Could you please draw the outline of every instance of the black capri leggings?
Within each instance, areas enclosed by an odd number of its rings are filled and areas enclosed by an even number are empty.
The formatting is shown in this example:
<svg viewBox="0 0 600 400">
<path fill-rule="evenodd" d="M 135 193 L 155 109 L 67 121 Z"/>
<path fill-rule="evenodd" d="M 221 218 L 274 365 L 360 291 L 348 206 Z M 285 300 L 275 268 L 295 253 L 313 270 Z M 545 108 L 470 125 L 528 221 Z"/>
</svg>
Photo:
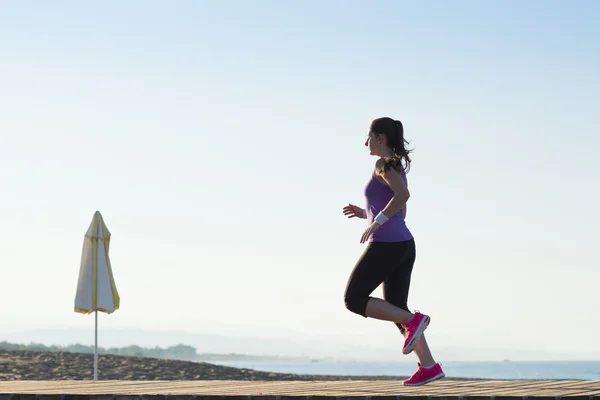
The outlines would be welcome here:
<svg viewBox="0 0 600 400">
<path fill-rule="evenodd" d="M 414 239 L 406 241 L 398 242 L 371 242 L 361 256 L 350 275 L 344 296 L 346 308 L 352 312 L 366 317 L 366 307 L 373 291 L 383 282 L 384 299 L 391 304 L 410 312 L 407 304 L 411 275 L 416 256 L 416 248 Z M 404 328 L 397 323 L 398 328 L 404 335 Z"/>
</svg>

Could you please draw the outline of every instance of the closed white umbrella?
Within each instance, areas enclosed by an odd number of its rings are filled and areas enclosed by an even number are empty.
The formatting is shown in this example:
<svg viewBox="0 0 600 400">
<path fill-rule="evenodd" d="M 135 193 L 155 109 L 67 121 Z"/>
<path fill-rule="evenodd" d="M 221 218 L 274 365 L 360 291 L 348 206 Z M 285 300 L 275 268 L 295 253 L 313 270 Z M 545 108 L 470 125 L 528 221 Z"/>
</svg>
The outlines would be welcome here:
<svg viewBox="0 0 600 400">
<path fill-rule="evenodd" d="M 94 362 L 94 380 L 97 380 L 98 364 L 98 311 L 109 314 L 117 310 L 120 304 L 120 298 L 115 284 L 109 257 L 110 234 L 99 211 L 96 211 L 84 239 L 80 269 L 75 300 L 75 312 L 86 314 L 95 313 L 95 339 Z"/>
</svg>

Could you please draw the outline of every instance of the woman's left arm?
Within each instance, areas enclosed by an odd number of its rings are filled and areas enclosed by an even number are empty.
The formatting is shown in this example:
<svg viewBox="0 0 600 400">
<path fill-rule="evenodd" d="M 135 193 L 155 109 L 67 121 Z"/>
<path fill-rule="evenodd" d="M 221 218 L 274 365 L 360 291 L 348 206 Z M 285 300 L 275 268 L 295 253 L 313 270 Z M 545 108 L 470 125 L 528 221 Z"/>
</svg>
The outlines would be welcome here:
<svg viewBox="0 0 600 400">
<path fill-rule="evenodd" d="M 404 208 L 405 208 L 407 202 L 410 197 L 410 193 L 407 186 L 402 178 L 401 174 L 396 170 L 390 167 L 390 169 L 379 174 L 389 187 L 393 190 L 394 194 L 386 206 L 381 212 L 388 218 L 394 215 Z"/>
</svg>

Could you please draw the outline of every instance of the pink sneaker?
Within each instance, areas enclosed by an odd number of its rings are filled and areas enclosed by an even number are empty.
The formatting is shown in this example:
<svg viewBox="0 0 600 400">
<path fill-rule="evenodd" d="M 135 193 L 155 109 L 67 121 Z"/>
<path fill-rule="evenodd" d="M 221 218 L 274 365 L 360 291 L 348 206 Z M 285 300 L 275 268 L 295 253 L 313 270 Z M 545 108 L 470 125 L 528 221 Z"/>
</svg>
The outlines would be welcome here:
<svg viewBox="0 0 600 400">
<path fill-rule="evenodd" d="M 408 386 L 419 386 L 445 377 L 445 374 L 442 369 L 440 364 L 438 362 L 432 366 L 427 368 L 421 367 L 421 363 L 418 363 L 418 370 L 407 380 L 403 381 L 403 385 Z"/>
<path fill-rule="evenodd" d="M 419 312 L 415 312 L 414 316 L 408 323 L 403 325 L 406 331 L 405 336 L 406 337 L 403 349 L 403 354 L 408 354 L 414 350 L 418 343 L 422 334 L 428 326 L 430 321 L 430 317 Z"/>
</svg>

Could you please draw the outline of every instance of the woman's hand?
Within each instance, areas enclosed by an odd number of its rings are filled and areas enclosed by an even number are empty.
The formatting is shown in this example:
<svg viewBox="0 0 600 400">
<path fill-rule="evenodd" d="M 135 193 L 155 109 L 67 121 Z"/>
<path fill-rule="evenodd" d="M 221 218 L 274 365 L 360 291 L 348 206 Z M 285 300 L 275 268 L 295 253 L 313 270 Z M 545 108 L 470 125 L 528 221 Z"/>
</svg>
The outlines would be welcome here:
<svg viewBox="0 0 600 400">
<path fill-rule="evenodd" d="M 359 207 L 351 204 L 349 204 L 343 208 L 343 213 L 349 217 L 347 218 L 352 218 L 356 217 L 361 218 L 366 218 L 366 211 Z"/>
<path fill-rule="evenodd" d="M 378 230 L 381 225 L 379 223 L 375 222 L 373 222 L 364 232 L 361 238 L 360 243 L 363 243 L 368 240 L 371 235 L 377 230 Z"/>
</svg>

